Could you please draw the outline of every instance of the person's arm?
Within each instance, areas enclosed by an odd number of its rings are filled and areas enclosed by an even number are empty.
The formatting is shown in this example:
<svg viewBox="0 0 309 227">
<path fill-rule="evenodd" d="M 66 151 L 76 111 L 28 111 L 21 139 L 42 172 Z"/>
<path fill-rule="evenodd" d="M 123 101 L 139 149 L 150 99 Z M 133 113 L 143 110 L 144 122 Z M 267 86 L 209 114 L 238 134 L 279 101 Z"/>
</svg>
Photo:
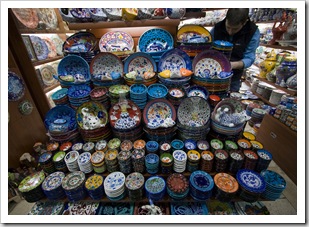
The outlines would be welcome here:
<svg viewBox="0 0 309 227">
<path fill-rule="evenodd" d="M 232 69 L 242 69 L 250 67 L 254 62 L 256 54 L 256 49 L 258 48 L 260 40 L 260 33 L 259 29 L 257 29 L 249 43 L 244 53 L 244 55 L 243 59 L 239 61 L 231 62 Z"/>
</svg>

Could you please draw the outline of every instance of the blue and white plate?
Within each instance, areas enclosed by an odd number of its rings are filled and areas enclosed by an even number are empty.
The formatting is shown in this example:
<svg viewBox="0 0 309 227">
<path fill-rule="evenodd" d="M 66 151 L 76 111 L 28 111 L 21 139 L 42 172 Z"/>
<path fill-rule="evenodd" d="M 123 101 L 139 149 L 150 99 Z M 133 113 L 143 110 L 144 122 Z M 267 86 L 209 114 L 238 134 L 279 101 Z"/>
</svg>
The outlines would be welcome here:
<svg viewBox="0 0 309 227">
<path fill-rule="evenodd" d="M 260 175 L 263 177 L 269 187 L 269 188 L 283 190 L 286 188 L 286 182 L 284 178 L 279 174 L 273 171 L 269 170 L 263 170 Z"/>
<path fill-rule="evenodd" d="M 55 189 L 61 186 L 62 182 L 63 178 L 64 180 L 65 174 L 62 172 L 55 172 L 46 177 L 42 184 L 42 189 L 46 191 L 50 191 Z"/>
<path fill-rule="evenodd" d="M 142 75 L 146 72 L 155 72 L 157 71 L 157 67 L 155 62 L 151 55 L 146 53 L 141 52 L 137 52 L 132 54 L 127 58 L 126 59 L 124 63 L 124 72 L 127 73 L 134 71 L 140 76 L 144 76 Z"/>
<path fill-rule="evenodd" d="M 177 161 L 175 160 L 179 161 L 183 161 L 187 160 L 187 155 L 184 151 L 180 150 L 175 150 L 173 153 L 174 160 Z"/>
<path fill-rule="evenodd" d="M 13 72 L 8 72 L 8 100 L 11 101 L 17 101 L 21 99 L 24 96 L 25 92 L 25 86 L 24 82 L 21 77 L 20 77 L 16 74 Z"/>
<path fill-rule="evenodd" d="M 91 156 L 90 152 L 83 152 L 83 153 L 79 155 L 78 159 L 78 163 L 81 164 L 85 164 L 89 162 L 90 162 Z"/>
<path fill-rule="evenodd" d="M 52 157 L 52 153 L 50 152 L 45 152 L 41 155 L 40 156 L 38 162 L 41 163 L 43 163 L 47 161 Z"/>
<path fill-rule="evenodd" d="M 121 172 L 115 172 L 111 173 L 105 178 L 104 183 L 104 187 L 105 191 L 112 192 L 120 189 L 124 186 L 125 180 L 125 175 Z"/>
<path fill-rule="evenodd" d="M 44 41 L 44 40 L 37 36 L 32 35 L 30 36 L 31 42 L 33 47 L 38 60 L 44 60 L 48 58 L 49 51 L 48 48 L 47 44 Z"/>
<path fill-rule="evenodd" d="M 242 169 L 238 171 L 236 175 L 236 178 L 240 186 L 241 186 L 248 191 L 256 193 L 262 193 L 265 191 L 266 185 L 264 178 L 259 174 L 257 172 L 247 169 Z"/>
</svg>

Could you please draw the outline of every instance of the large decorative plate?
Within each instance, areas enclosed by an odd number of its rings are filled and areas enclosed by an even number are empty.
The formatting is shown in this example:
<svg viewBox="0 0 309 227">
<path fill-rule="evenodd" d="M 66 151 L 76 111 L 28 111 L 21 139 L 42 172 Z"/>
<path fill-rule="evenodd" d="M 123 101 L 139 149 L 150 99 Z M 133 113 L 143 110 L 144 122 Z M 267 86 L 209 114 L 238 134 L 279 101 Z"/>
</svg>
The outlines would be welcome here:
<svg viewBox="0 0 309 227">
<path fill-rule="evenodd" d="M 62 181 L 62 186 L 64 190 L 71 190 L 79 187 L 84 185 L 85 179 L 85 174 L 81 171 L 74 171 L 76 172 L 69 173 Z"/>
<path fill-rule="evenodd" d="M 137 72 L 138 75 L 143 76 L 144 73 L 147 72 L 156 72 L 157 70 L 156 64 L 152 57 L 149 54 L 141 52 L 137 52 L 132 54 L 125 60 L 124 65 L 124 72 L 127 73 L 134 71 Z"/>
<path fill-rule="evenodd" d="M 141 122 L 141 117 L 142 119 L 140 108 L 133 102 L 129 100 L 125 100 L 127 101 L 122 103 L 119 102 L 115 104 L 110 108 L 109 112 L 109 116 L 110 124 L 113 128 L 120 129 L 129 129 L 135 127 L 137 127 Z"/>
<path fill-rule="evenodd" d="M 195 25 L 189 24 L 181 27 L 177 32 L 177 42 L 186 43 L 191 43 L 189 44 L 196 43 L 211 43 L 212 41 L 212 37 L 210 33 L 207 29 L 200 25 Z"/>
<path fill-rule="evenodd" d="M 139 50 L 142 52 L 150 53 L 157 52 L 161 53 L 167 50 L 172 49 L 174 44 L 174 40 L 172 36 L 169 32 L 164 29 L 158 28 L 153 28 L 155 29 L 150 29 L 143 33 L 140 37 L 138 43 Z"/>
<path fill-rule="evenodd" d="M 204 192 L 210 191 L 213 187 L 214 186 L 214 182 L 211 176 L 207 173 L 203 171 L 198 170 L 191 173 L 190 177 L 190 181 L 192 185 L 194 188 Z"/>
<path fill-rule="evenodd" d="M 149 178 L 148 178 L 146 182 L 145 183 L 145 189 L 150 193 L 151 193 L 155 194 L 160 193 L 164 190 L 166 186 L 166 182 L 165 181 L 162 177 L 157 176 L 153 176 Z"/>
<path fill-rule="evenodd" d="M 124 185 L 126 177 L 125 176 L 122 172 L 115 172 L 111 173 L 105 178 L 104 183 L 104 189 L 109 192 L 116 191 L 122 188 Z"/>
<path fill-rule="evenodd" d="M 8 74 L 8 100 L 11 101 L 17 101 L 21 99 L 24 96 L 25 92 L 25 86 L 24 82 L 21 77 L 14 73 L 9 71 Z"/>
<path fill-rule="evenodd" d="M 89 32 L 77 32 L 66 39 L 66 40 L 63 44 L 63 52 L 65 52 L 86 53 L 91 51 L 96 47 L 97 43 L 97 40 L 94 34 L 93 34 Z"/>
<path fill-rule="evenodd" d="M 47 44 L 41 38 L 37 36 L 32 35 L 30 36 L 31 42 L 32 44 L 38 60 L 44 60 L 48 58 L 49 51 L 48 48 Z"/>
<path fill-rule="evenodd" d="M 244 109 L 242 104 L 239 100 L 231 98 L 226 98 L 218 103 L 215 108 L 212 114 L 214 115 L 217 114 L 219 107 L 221 111 L 225 109 L 228 109 L 228 113 L 231 114 L 241 113 Z M 218 123 L 220 123 L 219 121 Z"/>
<path fill-rule="evenodd" d="M 42 189 L 45 191 L 50 191 L 55 189 L 61 186 L 62 182 L 63 178 L 64 180 L 65 174 L 62 172 L 54 172 L 46 177 L 42 184 Z"/>
<path fill-rule="evenodd" d="M 217 173 L 214 177 L 214 181 L 217 187 L 221 190 L 228 193 L 234 193 L 238 190 L 239 186 L 238 183 L 235 178 L 228 174 L 224 173 Z"/>
<path fill-rule="evenodd" d="M 146 125 L 150 122 L 148 121 L 158 118 L 165 120 L 163 119 L 171 118 L 174 122 L 176 119 L 176 111 L 174 107 L 168 100 L 164 99 L 154 99 L 147 103 L 143 111 L 143 119 Z"/>
<path fill-rule="evenodd" d="M 144 177 L 141 173 L 137 172 L 134 172 L 130 174 L 126 177 L 125 183 L 126 187 L 130 190 L 136 190 L 141 188 L 144 184 Z"/>
<path fill-rule="evenodd" d="M 38 15 L 36 9 L 32 8 L 12 8 L 12 11 L 16 17 L 22 24 L 28 28 L 33 29 L 37 28 L 39 20 L 38 19 Z"/>
<path fill-rule="evenodd" d="M 116 55 L 112 53 L 104 52 L 102 52 L 98 54 L 92 59 L 90 66 L 90 74 L 91 72 L 92 76 L 101 75 L 109 75 L 113 72 L 116 72 L 121 74 L 122 76 L 123 72 L 123 64 L 119 57 Z"/>
<path fill-rule="evenodd" d="M 58 25 L 58 21 L 57 16 L 54 9 L 52 8 L 38 8 L 37 11 L 37 15 L 38 13 L 39 20 L 45 24 L 47 28 L 52 29 L 57 29 Z"/>
<path fill-rule="evenodd" d="M 239 185 L 248 191 L 255 193 L 262 193 L 265 191 L 266 185 L 264 178 L 259 174 L 257 172 L 247 169 L 242 169 L 237 172 L 236 176 L 237 182 L 238 180 Z"/>
<path fill-rule="evenodd" d="M 95 174 L 91 176 L 86 180 L 85 184 L 85 188 L 89 190 L 93 190 L 97 189 L 101 186 L 103 186 L 103 176 L 96 174 Z"/>
<path fill-rule="evenodd" d="M 214 50 L 206 50 L 202 52 L 195 56 L 192 63 L 194 74 L 195 76 L 203 78 L 212 79 L 217 78 L 221 79 L 225 79 L 229 78 L 232 74 L 231 73 L 232 70 L 230 62 L 224 54 L 218 51 Z"/>
<path fill-rule="evenodd" d="M 134 46 L 134 41 L 131 35 L 125 32 L 119 31 L 112 31 L 108 32 L 102 36 L 99 42 L 99 48 L 101 52 L 107 52 L 126 51 L 132 51 Z"/>
<path fill-rule="evenodd" d="M 19 191 L 22 192 L 28 192 L 37 187 L 44 181 L 45 177 L 44 172 L 42 171 L 38 172 L 37 172 L 29 176 L 28 176 L 22 180 L 18 187 Z"/>
<path fill-rule="evenodd" d="M 50 38 L 51 40 L 54 44 L 56 48 L 56 51 L 57 55 L 61 55 L 63 54 L 62 49 L 62 48 L 64 42 L 59 36 L 55 34 L 56 35 L 52 35 Z"/>
<path fill-rule="evenodd" d="M 56 81 L 56 79 L 52 76 L 57 74 L 55 70 L 52 66 L 48 65 L 45 64 L 44 66 L 40 68 L 40 72 L 43 82 L 46 86 L 49 86 L 55 83 Z"/>
<path fill-rule="evenodd" d="M 77 123 L 81 129 L 86 129 L 86 130 L 88 129 L 83 126 L 85 126 L 84 117 L 86 115 L 90 116 L 90 118 L 98 118 L 98 125 L 104 127 L 108 122 L 108 115 L 107 111 L 103 105 L 101 103 L 93 101 L 88 101 L 90 102 L 86 102 L 79 106 L 76 112 L 76 119 Z"/>
<path fill-rule="evenodd" d="M 158 71 L 161 72 L 165 70 L 169 70 L 179 75 L 180 75 L 180 71 L 178 71 L 182 68 L 184 68 L 188 70 L 192 70 L 192 66 L 191 62 L 192 62 L 188 54 L 185 52 L 179 49 L 175 48 L 176 49 L 172 49 L 165 52 L 161 57 L 158 64 Z"/>
<path fill-rule="evenodd" d="M 273 171 L 269 170 L 263 170 L 260 174 L 264 179 L 266 183 L 268 188 L 273 190 L 277 189 L 278 190 L 282 190 L 286 188 L 286 182 L 284 178 L 279 174 Z"/>
<path fill-rule="evenodd" d="M 177 113 L 177 117 L 179 122 L 183 125 L 191 127 L 196 127 L 205 126 L 209 120 L 211 111 L 210 107 L 208 103 L 204 98 L 197 96 L 191 96 L 193 97 L 188 97 L 184 99 L 183 99 L 178 108 Z"/>
<path fill-rule="evenodd" d="M 69 55 L 65 57 L 59 62 L 58 69 L 58 76 L 64 76 L 71 75 L 73 76 L 78 74 L 83 75 L 86 81 L 90 81 L 90 72 L 89 65 L 82 57 L 75 55 Z"/>
<path fill-rule="evenodd" d="M 45 42 L 48 48 L 49 53 L 48 54 L 48 58 L 53 58 L 57 56 L 56 47 L 55 45 L 50 38 L 46 37 L 42 37 L 41 39 Z"/>
</svg>

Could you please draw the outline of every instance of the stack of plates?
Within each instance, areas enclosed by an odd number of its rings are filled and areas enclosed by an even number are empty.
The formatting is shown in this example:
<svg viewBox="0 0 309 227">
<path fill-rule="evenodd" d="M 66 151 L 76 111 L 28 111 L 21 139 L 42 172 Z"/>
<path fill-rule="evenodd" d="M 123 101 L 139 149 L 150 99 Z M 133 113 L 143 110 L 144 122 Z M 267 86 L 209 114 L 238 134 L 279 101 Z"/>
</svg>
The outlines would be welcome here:
<svg viewBox="0 0 309 227">
<path fill-rule="evenodd" d="M 244 150 L 243 152 L 244 154 L 245 159 L 244 157 L 244 159 L 243 168 L 246 169 L 255 170 L 256 165 L 258 161 L 258 155 L 254 152 L 251 150 Z"/>
<path fill-rule="evenodd" d="M 215 171 L 218 172 L 223 172 L 227 169 L 228 165 L 229 155 L 225 150 L 217 150 L 214 152 L 215 160 Z"/>
<path fill-rule="evenodd" d="M 256 140 L 256 139 L 255 135 L 249 132 L 244 131 L 242 134 L 244 139 L 246 139 L 250 141 L 252 141 Z"/>
<path fill-rule="evenodd" d="M 206 125 L 198 127 L 193 127 L 181 124 L 178 120 L 177 122 L 177 124 L 178 134 L 179 138 L 183 140 L 192 139 L 196 141 L 201 140 L 207 137 L 207 135 L 210 129 L 210 121 L 207 122 Z"/>
<path fill-rule="evenodd" d="M 113 172 L 106 177 L 104 181 L 104 187 L 105 193 L 110 200 L 115 201 L 123 199 L 125 195 L 125 180 L 126 178 L 124 174 L 120 172 Z"/>
<path fill-rule="evenodd" d="M 95 152 L 95 143 L 91 142 L 86 142 L 83 146 L 83 152 L 89 152 L 91 154 Z"/>
<path fill-rule="evenodd" d="M 70 131 L 64 132 L 49 132 L 51 140 L 56 141 L 62 143 L 60 142 L 73 141 L 71 142 L 77 141 L 82 138 L 77 128 L 75 128 Z M 61 106 L 63 106 L 62 104 Z"/>
<path fill-rule="evenodd" d="M 267 169 L 272 159 L 272 155 L 269 151 L 265 150 L 261 149 L 263 150 L 258 150 L 257 153 L 258 157 L 258 161 L 256 166 L 255 171 L 260 172 Z"/>
<path fill-rule="evenodd" d="M 242 168 L 244 160 L 244 155 L 242 151 L 240 150 L 233 150 L 229 152 L 230 158 L 228 170 L 230 173 L 235 174 L 239 171 L 238 170 Z"/>
<path fill-rule="evenodd" d="M 146 155 L 145 160 L 146 171 L 150 174 L 156 174 L 159 170 L 159 156 L 157 154 L 153 153 L 150 153 Z"/>
<path fill-rule="evenodd" d="M 108 171 L 109 172 L 111 173 L 119 170 L 119 165 L 117 157 L 118 155 L 118 151 L 115 149 L 110 149 L 105 153 L 105 157 L 106 167 Z"/>
<path fill-rule="evenodd" d="M 140 109 L 144 109 L 145 106 L 147 102 L 147 91 L 148 91 L 147 87 L 143 84 L 134 84 L 130 86 L 130 98 Z"/>
<path fill-rule="evenodd" d="M 110 102 L 109 98 L 107 94 L 108 93 L 108 89 L 104 87 L 97 87 L 93 89 L 92 89 L 90 93 L 90 98 L 92 101 L 96 101 L 102 103 L 104 107 L 108 110 L 110 109 Z"/>
<path fill-rule="evenodd" d="M 82 149 L 84 144 L 80 142 L 79 143 L 75 143 L 72 147 L 72 151 L 77 151 L 80 155 L 83 151 L 83 149 Z"/>
<path fill-rule="evenodd" d="M 159 147 L 159 152 L 160 154 L 167 153 L 171 153 L 172 149 L 170 148 L 172 148 L 170 143 L 171 142 L 167 141 L 164 140 L 160 142 Z"/>
<path fill-rule="evenodd" d="M 72 143 L 69 141 L 68 141 L 61 143 L 61 144 L 59 148 L 60 151 L 62 151 L 66 152 L 70 151 L 72 147 Z"/>
<path fill-rule="evenodd" d="M 131 151 L 133 147 L 133 143 L 129 140 L 123 140 L 120 145 L 120 150 L 123 151 Z"/>
<path fill-rule="evenodd" d="M 184 77 L 180 78 L 164 78 L 160 76 L 158 76 L 159 80 L 159 82 L 163 84 L 164 85 L 169 88 L 178 87 L 188 88 L 190 85 L 191 76 Z"/>
<path fill-rule="evenodd" d="M 131 173 L 132 169 L 131 154 L 131 152 L 127 150 L 124 150 L 120 152 L 117 157 L 118 159 L 118 160 L 120 171 L 121 172 L 125 174 L 127 174 Z"/>
<path fill-rule="evenodd" d="M 126 85 L 122 85 L 120 84 L 118 85 L 114 85 L 110 87 L 109 86 L 108 94 L 112 105 L 119 102 L 119 99 L 120 97 L 125 98 L 129 98 L 130 91 L 130 87 Z"/>
<path fill-rule="evenodd" d="M 64 159 L 67 167 L 70 172 L 79 171 L 78 159 L 79 155 L 78 151 L 71 150 L 73 151 L 68 152 L 65 157 Z"/>
<path fill-rule="evenodd" d="M 40 156 L 38 161 L 40 165 L 44 171 L 45 172 L 48 174 L 50 174 L 54 172 L 55 172 L 55 168 L 54 163 L 52 157 L 52 152 L 49 151 L 42 153 Z"/>
<path fill-rule="evenodd" d="M 178 173 L 172 173 L 167 179 L 167 183 L 166 181 L 167 187 L 167 192 L 170 197 L 175 200 L 182 200 L 187 197 L 187 196 L 189 192 L 189 182 L 187 178 L 182 174 Z"/>
<path fill-rule="evenodd" d="M 104 194 L 103 180 L 103 176 L 95 174 L 94 174 L 87 179 L 85 183 L 85 187 L 90 197 L 94 200 L 98 200 L 102 199 L 102 198 Z"/>
<path fill-rule="evenodd" d="M 86 193 L 84 189 L 85 178 L 85 174 L 83 172 L 79 171 L 74 171 L 76 172 L 70 173 L 66 176 L 64 178 L 62 181 L 62 187 L 64 190 L 69 200 L 75 202 L 84 199 L 86 195 Z"/>
<path fill-rule="evenodd" d="M 164 85 L 162 84 L 157 83 L 150 85 L 147 90 L 147 94 L 148 100 L 152 100 L 162 98 L 166 98 L 168 92 L 168 88 Z"/>
<path fill-rule="evenodd" d="M 92 79 L 92 84 L 93 82 L 94 87 L 104 87 L 108 88 L 112 86 L 116 86 L 120 85 L 123 86 L 121 85 L 125 82 L 124 81 L 123 77 L 118 77 L 120 78 L 109 80 L 100 80 Z"/>
<path fill-rule="evenodd" d="M 245 122 L 234 127 L 229 127 L 218 124 L 216 121 L 212 120 L 211 122 L 211 126 L 212 130 L 213 130 L 218 133 L 223 135 L 230 136 L 235 136 L 239 135 L 240 131 L 241 133 L 244 127 L 246 122 Z"/>
<path fill-rule="evenodd" d="M 64 209 L 65 205 L 65 203 L 63 202 L 53 201 L 49 201 L 41 202 L 43 201 L 39 201 L 37 202 L 36 202 L 29 212 L 28 215 L 61 215 Z"/>
<path fill-rule="evenodd" d="M 63 199 L 66 195 L 62 187 L 62 182 L 65 176 L 66 175 L 62 172 L 55 172 L 46 177 L 42 184 L 42 188 L 44 193 L 49 200 L 58 200 Z"/>
<path fill-rule="evenodd" d="M 237 144 L 233 141 L 229 140 L 225 140 L 224 145 L 225 143 L 224 149 L 227 151 L 233 150 L 237 150 L 238 148 Z"/>
<path fill-rule="evenodd" d="M 146 197 L 154 201 L 157 201 L 162 200 L 165 195 L 166 189 L 166 184 L 165 180 L 161 177 L 157 176 L 152 176 L 147 179 L 145 183 Z"/>
<path fill-rule="evenodd" d="M 103 151 L 103 152 L 107 151 L 108 147 L 107 146 L 107 141 L 105 140 L 98 140 L 100 141 L 96 142 L 95 149 L 97 151 Z"/>
<path fill-rule="evenodd" d="M 201 159 L 200 166 L 201 170 L 202 170 L 208 173 L 211 173 L 212 171 L 214 160 L 214 156 L 212 152 L 208 151 L 204 151 L 202 152 L 201 153 Z"/>
<path fill-rule="evenodd" d="M 251 140 L 250 142 L 252 147 L 252 150 L 255 151 L 255 152 L 264 148 L 263 144 L 260 142 L 255 140 Z"/>
<path fill-rule="evenodd" d="M 252 128 L 254 124 L 261 123 L 264 117 L 264 116 L 267 112 L 267 111 L 262 109 L 256 108 L 255 107 L 252 111 L 251 115 L 251 119 L 249 120 L 249 124 Z"/>
<path fill-rule="evenodd" d="M 77 85 L 75 86 L 71 86 L 68 90 L 68 96 L 70 104 L 71 107 L 75 109 L 76 109 L 82 104 L 86 102 L 90 101 L 90 94 L 91 90 L 90 86 L 86 85 Z"/>
<path fill-rule="evenodd" d="M 21 193 L 23 197 L 27 202 L 32 203 L 40 200 L 44 198 L 46 196 L 45 195 L 41 187 L 41 185 L 45 178 L 44 172 L 42 171 L 40 171 L 28 176 L 21 181 L 18 187 L 18 189 Z"/>
<path fill-rule="evenodd" d="M 125 185 L 128 190 L 128 194 L 131 201 L 138 201 L 142 199 L 143 197 L 143 191 L 144 181 L 144 176 L 140 173 L 136 172 L 133 172 L 126 177 L 125 181 Z"/>
<path fill-rule="evenodd" d="M 269 170 L 263 170 L 260 175 L 263 177 L 266 183 L 266 188 L 264 192 L 262 193 L 262 197 L 267 199 L 275 201 L 273 200 L 279 199 L 282 193 L 286 187 L 286 182 L 284 178 L 279 174 L 273 171 Z"/>
<path fill-rule="evenodd" d="M 175 172 L 180 173 L 184 172 L 186 168 L 187 156 L 187 154 L 182 150 L 175 150 L 173 153 L 174 162 L 173 169 Z"/>
<path fill-rule="evenodd" d="M 149 79 L 135 79 L 129 78 L 126 76 L 124 76 L 125 84 L 129 86 L 131 86 L 135 84 L 142 84 L 146 86 L 151 86 L 149 85 L 157 83 L 158 79 L 158 76 L 156 75 L 154 76 Z"/>
<path fill-rule="evenodd" d="M 208 151 L 210 150 L 210 146 L 208 142 L 209 141 L 203 140 L 198 140 L 197 143 L 197 148 L 200 153 L 204 151 Z"/>
<path fill-rule="evenodd" d="M 228 58 L 226 59 L 230 59 L 233 47 L 233 44 L 227 41 L 219 40 L 215 40 L 217 41 L 212 42 L 212 49 L 216 50 L 220 52 L 226 56 Z"/>
<path fill-rule="evenodd" d="M 118 151 L 120 150 L 121 140 L 118 138 L 112 138 L 112 139 L 108 141 L 107 145 L 108 149 L 114 149 Z"/>
<path fill-rule="evenodd" d="M 178 109 L 178 107 L 183 99 L 186 97 L 186 93 L 184 88 L 182 87 L 172 87 L 168 89 L 167 99 L 172 103 L 176 110 Z"/>
<path fill-rule="evenodd" d="M 216 199 L 217 199 L 222 202 L 230 202 L 235 196 L 238 190 L 239 186 L 239 185 L 235 178 L 230 175 L 226 173 L 217 173 L 214 177 L 214 181 L 217 189 L 216 192 L 216 196 L 215 194 Z"/>
<path fill-rule="evenodd" d="M 64 88 L 60 89 L 51 95 L 51 97 L 53 101 L 55 104 L 56 105 L 68 105 L 69 103 L 68 94 L 68 90 L 67 88 Z"/>
<path fill-rule="evenodd" d="M 80 154 L 78 158 L 78 163 L 79 169 L 83 172 L 87 174 L 87 173 L 91 173 L 93 170 L 92 164 L 90 160 L 91 160 L 91 153 L 89 152 L 85 152 L 81 154 Z"/>
<path fill-rule="evenodd" d="M 134 172 L 136 172 L 143 173 L 145 170 L 145 151 L 142 149 L 134 149 L 134 151 L 132 153 L 132 163 Z"/>
<path fill-rule="evenodd" d="M 159 146 L 158 142 L 154 141 L 151 141 L 151 140 L 147 142 L 145 148 L 146 148 L 146 152 L 151 153 L 156 153 L 158 151 L 159 147 Z"/>
<path fill-rule="evenodd" d="M 199 152 L 195 150 L 189 150 L 187 153 L 188 160 L 187 163 L 187 169 L 189 172 L 193 172 L 199 169 L 199 164 L 201 156 Z"/>
<path fill-rule="evenodd" d="M 174 162 L 173 156 L 169 153 L 163 153 L 160 155 L 161 171 L 164 174 L 168 174 L 172 172 L 173 166 L 173 160 Z"/>
<path fill-rule="evenodd" d="M 189 182 L 190 188 L 190 194 L 192 198 L 196 200 L 200 200 L 204 201 L 208 199 L 212 196 L 212 190 L 214 186 L 214 182 L 211 176 L 207 173 L 203 171 L 197 170 L 198 171 L 194 171 L 190 176 Z"/>
<path fill-rule="evenodd" d="M 246 169 L 241 169 L 236 173 L 236 178 L 239 184 L 241 189 L 240 192 L 240 198 L 245 201 L 248 202 L 252 203 L 258 200 L 259 197 L 264 193 L 266 188 L 266 184 L 264 178 L 260 176 L 260 174 L 254 171 Z"/>
<path fill-rule="evenodd" d="M 184 148 L 184 143 L 183 141 L 178 139 L 174 139 L 171 143 L 172 151 L 179 150 L 183 150 Z"/>
<path fill-rule="evenodd" d="M 238 146 L 242 151 L 251 149 L 251 145 L 252 146 L 249 140 L 245 139 L 239 139 L 237 142 Z"/>
<path fill-rule="evenodd" d="M 56 170 L 59 171 L 66 173 L 68 170 L 64 159 L 66 154 L 64 151 L 60 151 L 56 153 L 53 157 L 53 162 Z"/>
<path fill-rule="evenodd" d="M 105 155 L 105 153 L 103 151 L 99 150 L 97 151 L 91 155 L 91 161 L 93 168 L 94 172 L 98 173 L 102 173 L 105 172 L 106 168 L 106 165 L 104 161 Z"/>
<path fill-rule="evenodd" d="M 198 149 L 197 148 L 197 144 L 195 140 L 191 139 L 187 139 L 184 141 L 184 145 L 185 151 L 194 150 Z"/>
</svg>

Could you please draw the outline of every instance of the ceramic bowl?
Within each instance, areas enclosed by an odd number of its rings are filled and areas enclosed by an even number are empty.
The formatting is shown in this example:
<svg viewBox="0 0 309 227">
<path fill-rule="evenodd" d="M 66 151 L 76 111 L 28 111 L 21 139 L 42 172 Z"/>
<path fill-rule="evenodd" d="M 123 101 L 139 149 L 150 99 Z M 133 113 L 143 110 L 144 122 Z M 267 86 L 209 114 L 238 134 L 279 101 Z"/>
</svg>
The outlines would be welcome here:
<svg viewBox="0 0 309 227">
<path fill-rule="evenodd" d="M 186 9 L 184 8 L 166 8 L 166 12 L 167 16 L 171 19 L 181 19 L 186 13 Z"/>
<path fill-rule="evenodd" d="M 106 14 L 102 8 L 91 8 L 90 7 L 89 12 L 91 16 L 94 21 L 107 21 L 108 18 Z"/>
</svg>

